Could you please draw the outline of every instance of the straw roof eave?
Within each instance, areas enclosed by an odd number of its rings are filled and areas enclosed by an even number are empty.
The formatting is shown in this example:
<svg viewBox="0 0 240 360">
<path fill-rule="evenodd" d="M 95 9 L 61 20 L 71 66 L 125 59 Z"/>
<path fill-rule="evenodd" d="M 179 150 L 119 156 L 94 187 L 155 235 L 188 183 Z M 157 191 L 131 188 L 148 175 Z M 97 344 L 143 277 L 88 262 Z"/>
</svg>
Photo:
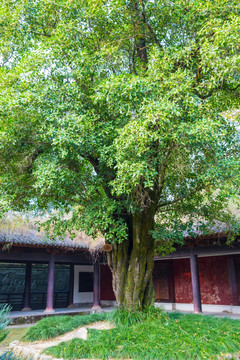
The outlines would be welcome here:
<svg viewBox="0 0 240 360">
<path fill-rule="evenodd" d="M 104 243 L 104 239 L 100 237 L 95 239 L 91 238 L 84 233 L 80 231 L 73 240 L 69 237 L 62 237 L 50 238 L 46 237 L 44 233 L 39 233 L 35 230 L 23 229 L 10 229 L 12 228 L 4 229 L 0 229 L 0 245 L 8 244 L 11 246 L 16 246 L 36 248 L 56 248 L 75 251 L 99 251 Z"/>
</svg>

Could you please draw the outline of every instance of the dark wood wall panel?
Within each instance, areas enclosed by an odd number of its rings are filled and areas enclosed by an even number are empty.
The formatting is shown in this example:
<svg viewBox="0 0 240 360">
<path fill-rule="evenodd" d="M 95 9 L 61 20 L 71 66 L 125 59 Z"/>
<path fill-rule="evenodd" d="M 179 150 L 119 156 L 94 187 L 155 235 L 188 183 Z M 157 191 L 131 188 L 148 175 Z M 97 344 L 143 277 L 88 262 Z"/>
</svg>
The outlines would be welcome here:
<svg viewBox="0 0 240 360">
<path fill-rule="evenodd" d="M 231 303 L 231 299 L 227 261 L 227 256 L 213 256 L 211 257 L 204 257 L 198 258 L 199 266 L 199 275 L 200 281 L 201 299 L 203 304 L 230 305 Z M 178 259 L 174 261 L 174 273 L 175 295 L 175 303 L 192 303 L 192 289 L 191 280 L 190 263 L 189 259 Z"/>
<path fill-rule="evenodd" d="M 154 266 L 153 277 L 153 281 L 155 293 L 155 300 L 157 301 L 168 302 L 174 302 L 174 296 L 173 269 L 173 265 L 171 260 L 167 260 L 163 261 L 155 261 Z"/>
<path fill-rule="evenodd" d="M 112 286 L 112 275 L 111 271 L 108 266 L 109 265 L 100 265 L 100 300 L 115 300 L 115 297 Z"/>
</svg>

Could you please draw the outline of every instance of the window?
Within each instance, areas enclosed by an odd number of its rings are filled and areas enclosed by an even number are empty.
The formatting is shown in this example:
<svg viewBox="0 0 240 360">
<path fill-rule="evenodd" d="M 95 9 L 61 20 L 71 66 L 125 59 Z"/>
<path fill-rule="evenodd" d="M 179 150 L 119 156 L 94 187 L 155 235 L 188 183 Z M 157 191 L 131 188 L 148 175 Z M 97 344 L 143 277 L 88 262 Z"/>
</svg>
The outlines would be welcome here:
<svg viewBox="0 0 240 360">
<path fill-rule="evenodd" d="M 79 272 L 79 292 L 93 292 L 93 272 Z"/>
</svg>

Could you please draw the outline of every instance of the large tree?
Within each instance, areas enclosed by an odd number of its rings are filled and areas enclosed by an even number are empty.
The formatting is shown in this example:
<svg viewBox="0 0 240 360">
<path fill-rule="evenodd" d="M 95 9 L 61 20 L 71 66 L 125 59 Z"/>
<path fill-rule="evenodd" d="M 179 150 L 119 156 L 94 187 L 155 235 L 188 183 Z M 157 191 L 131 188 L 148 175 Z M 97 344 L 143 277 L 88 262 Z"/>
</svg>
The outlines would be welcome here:
<svg viewBox="0 0 240 360">
<path fill-rule="evenodd" d="M 0 99 L 1 137 L 0 154 L 2 207 L 22 208 L 58 209 L 52 220 L 57 231 L 81 229 L 93 236 L 101 233 L 112 246 L 112 251 L 108 253 L 108 262 L 113 274 L 113 286 L 118 305 L 132 309 L 141 308 L 151 303 L 153 299 L 152 270 L 155 244 L 159 251 L 182 239 L 184 229 L 190 235 L 193 228 L 228 216 L 224 211 L 229 194 L 233 195 L 239 180 L 239 138 L 237 120 L 231 113 L 239 107 L 240 31 L 239 0 L 155 0 L 5 0 L 1 9 L 1 92 Z M 68 211 L 72 216 L 63 218 Z"/>
</svg>

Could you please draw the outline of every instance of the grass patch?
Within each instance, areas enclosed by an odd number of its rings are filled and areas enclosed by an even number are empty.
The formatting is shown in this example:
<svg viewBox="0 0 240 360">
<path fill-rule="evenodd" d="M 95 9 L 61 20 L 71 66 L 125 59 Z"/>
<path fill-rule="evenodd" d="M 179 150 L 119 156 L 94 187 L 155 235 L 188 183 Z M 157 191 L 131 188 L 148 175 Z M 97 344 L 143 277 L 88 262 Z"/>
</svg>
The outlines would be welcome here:
<svg viewBox="0 0 240 360">
<path fill-rule="evenodd" d="M 95 314 L 87 315 L 65 316 L 52 316 L 41 319 L 34 327 L 28 328 L 22 340 L 26 341 L 30 341 L 45 340 L 61 335 L 67 332 L 71 331 L 80 326 L 86 325 L 97 321 L 106 320 L 106 313 L 97 313 Z"/>
<path fill-rule="evenodd" d="M 166 315 L 166 312 L 161 308 L 153 306 L 151 306 L 146 308 L 142 311 L 128 311 L 121 309 L 114 311 L 108 315 L 109 320 L 114 322 L 116 326 L 131 326 L 137 323 L 148 321 L 152 319 Z"/>
<path fill-rule="evenodd" d="M 25 360 L 27 359 L 23 359 L 21 356 L 17 355 L 10 351 L 7 351 L 1 355 L 0 356 L 0 360 Z"/>
<path fill-rule="evenodd" d="M 9 332 L 5 339 L 1 342 L 0 346 L 7 347 L 11 342 L 15 340 L 19 340 L 24 336 L 26 329 L 27 328 L 11 328 L 13 329 L 9 329 Z"/>
<path fill-rule="evenodd" d="M 5 304 L 0 304 L 0 342 L 2 342 L 6 337 L 8 333 L 8 330 L 6 330 L 6 326 L 11 322 L 11 319 L 8 318 L 8 316 L 10 312 L 11 308 L 9 305 Z"/>
<path fill-rule="evenodd" d="M 89 336 L 87 341 L 79 339 L 74 339 L 71 341 L 62 343 L 57 346 L 46 349 L 45 352 L 58 358 L 73 359 L 86 358 L 109 359 L 107 358 L 146 360 L 168 360 L 201 359 L 216 359 L 218 355 L 230 353 L 235 353 L 240 350 L 240 321 L 224 318 L 216 318 L 208 316 L 189 314 L 184 315 L 179 313 L 165 313 L 161 311 L 153 314 L 144 315 L 141 321 L 134 313 L 134 320 L 129 320 L 129 315 L 115 315 L 119 322 L 118 327 L 114 329 L 105 331 L 89 330 Z"/>
</svg>

